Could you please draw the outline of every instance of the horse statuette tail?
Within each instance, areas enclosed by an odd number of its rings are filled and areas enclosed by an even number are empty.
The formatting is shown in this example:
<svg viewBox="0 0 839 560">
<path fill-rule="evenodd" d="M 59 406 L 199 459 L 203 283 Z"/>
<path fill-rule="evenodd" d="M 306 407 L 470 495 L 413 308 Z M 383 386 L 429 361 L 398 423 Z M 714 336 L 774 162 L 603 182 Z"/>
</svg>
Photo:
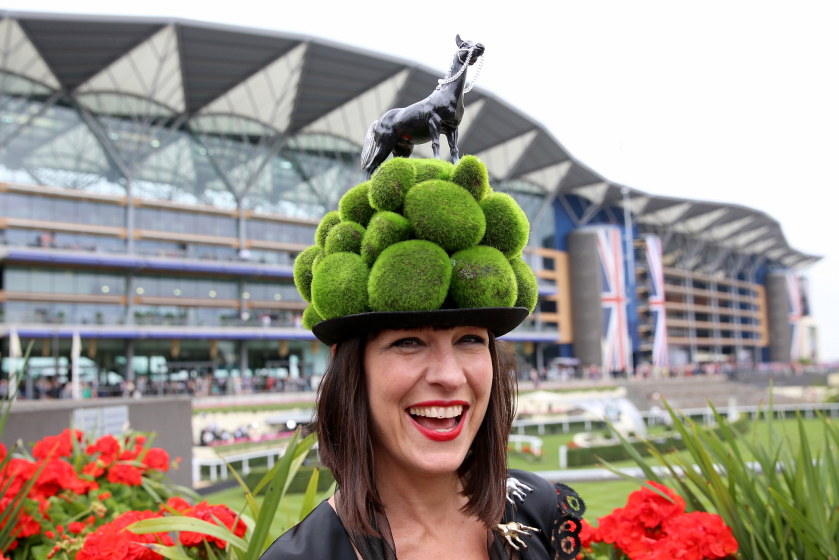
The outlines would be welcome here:
<svg viewBox="0 0 839 560">
<path fill-rule="evenodd" d="M 375 130 L 379 121 L 375 120 L 370 126 L 366 134 L 361 156 L 361 168 L 365 169 L 373 159 L 374 150 L 376 145 Z"/>
</svg>

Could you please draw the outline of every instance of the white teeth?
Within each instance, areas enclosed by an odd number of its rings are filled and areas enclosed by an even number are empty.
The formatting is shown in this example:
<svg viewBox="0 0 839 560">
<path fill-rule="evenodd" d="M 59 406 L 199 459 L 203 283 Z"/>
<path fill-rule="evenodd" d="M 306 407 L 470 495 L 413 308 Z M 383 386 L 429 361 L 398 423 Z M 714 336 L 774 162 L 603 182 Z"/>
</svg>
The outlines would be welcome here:
<svg viewBox="0 0 839 560">
<path fill-rule="evenodd" d="M 463 411 L 463 405 L 454 405 L 456 406 L 444 407 L 409 407 L 409 414 L 416 416 L 420 416 L 436 418 L 453 418 L 461 415 Z"/>
</svg>

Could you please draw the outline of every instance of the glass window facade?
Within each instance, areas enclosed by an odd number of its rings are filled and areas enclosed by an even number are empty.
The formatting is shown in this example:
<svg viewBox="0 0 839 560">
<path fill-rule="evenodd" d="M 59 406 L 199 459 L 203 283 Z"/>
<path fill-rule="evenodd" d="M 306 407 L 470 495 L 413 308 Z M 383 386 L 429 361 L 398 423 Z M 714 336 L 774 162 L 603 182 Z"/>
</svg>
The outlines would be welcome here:
<svg viewBox="0 0 839 560">
<path fill-rule="evenodd" d="M 238 236 L 237 220 L 230 216 L 197 213 L 146 207 L 136 208 L 136 228 L 143 229 L 212 236 L 233 237 Z"/>
<path fill-rule="evenodd" d="M 0 214 L 6 217 L 45 221 L 68 222 L 100 226 L 125 227 L 126 219 L 126 208 L 120 205 L 83 200 L 78 200 L 54 197 L 32 195 L 27 193 L 0 192 Z"/>
<path fill-rule="evenodd" d="M 3 289 L 11 291 L 45 293 L 56 293 L 98 295 L 126 295 L 126 279 L 124 275 L 114 273 L 102 272 L 92 269 L 87 270 L 28 268 L 13 266 L 4 268 L 3 277 Z"/>
<path fill-rule="evenodd" d="M 220 299 L 239 299 L 238 284 L 235 280 L 212 278 L 181 277 L 169 276 L 154 276 L 142 275 L 135 277 L 134 284 L 136 294 L 151 297 L 174 297 Z"/>
</svg>

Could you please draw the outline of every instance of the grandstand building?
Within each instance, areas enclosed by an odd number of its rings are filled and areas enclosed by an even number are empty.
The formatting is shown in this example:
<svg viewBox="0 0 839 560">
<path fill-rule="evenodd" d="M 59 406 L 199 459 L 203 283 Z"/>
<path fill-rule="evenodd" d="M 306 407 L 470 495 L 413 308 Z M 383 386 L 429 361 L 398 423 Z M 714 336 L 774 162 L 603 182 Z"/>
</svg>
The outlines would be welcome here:
<svg viewBox="0 0 839 560">
<path fill-rule="evenodd" d="M 310 37 L 179 20 L 4 12 L 0 24 L 0 326 L 4 372 L 8 375 L 10 351 L 35 339 L 32 375 L 66 374 L 75 337 L 83 375 L 125 377 L 187 371 L 245 378 L 284 375 L 303 378 L 323 372 L 326 353 L 299 322 L 304 305 L 292 282 L 292 259 L 312 241 L 316 224 L 348 188 L 363 180 L 358 158 L 367 127 L 387 109 L 420 100 L 436 86 L 441 73 L 412 63 Z M 478 155 L 488 166 L 493 187 L 516 198 L 532 220 L 532 238 L 525 254 L 540 282 L 540 304 L 531 319 L 507 337 L 535 367 L 559 357 L 617 372 L 645 362 L 665 366 L 706 360 L 787 361 L 816 357 L 815 334 L 801 272 L 818 259 L 789 247 L 776 220 L 758 211 L 739 206 L 657 196 L 613 183 L 573 158 L 545 127 L 478 87 L 466 96 L 466 117 L 460 127 L 460 153 Z M 431 156 L 428 144 L 415 151 L 417 158 Z"/>
</svg>

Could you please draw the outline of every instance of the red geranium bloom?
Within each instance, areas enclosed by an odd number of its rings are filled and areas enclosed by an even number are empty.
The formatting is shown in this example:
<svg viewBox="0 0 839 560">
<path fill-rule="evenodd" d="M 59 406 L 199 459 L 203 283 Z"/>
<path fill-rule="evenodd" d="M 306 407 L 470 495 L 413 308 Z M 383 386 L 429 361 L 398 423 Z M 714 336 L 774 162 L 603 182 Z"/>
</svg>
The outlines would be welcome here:
<svg viewBox="0 0 839 560">
<path fill-rule="evenodd" d="M 182 498 L 176 496 L 168 499 L 166 505 L 170 508 L 175 510 L 181 513 L 185 514 L 192 509 L 192 506 Z"/>
<path fill-rule="evenodd" d="M 174 541 L 165 533 L 153 533 L 138 535 L 124 529 L 135 522 L 145 519 L 156 518 L 160 516 L 149 511 L 141 512 L 129 511 L 116 518 L 112 523 L 99 527 L 97 531 L 86 536 L 82 548 L 76 556 L 76 560 L 162 560 L 162 556 L 148 548 L 143 544 L 159 542 L 166 546 L 174 546 Z"/>
<path fill-rule="evenodd" d="M 73 447 L 72 438 L 75 432 L 76 441 L 81 441 L 83 433 L 77 430 L 66 429 L 57 436 L 47 436 L 35 444 L 32 454 L 37 459 L 45 459 L 53 449 L 55 447 L 52 457 L 56 458 L 61 457 L 68 457 L 72 455 Z"/>
<path fill-rule="evenodd" d="M 115 463 L 108 469 L 107 480 L 112 483 L 116 483 L 131 486 L 138 486 L 142 484 L 142 472 L 136 467 L 122 463 Z"/>
<path fill-rule="evenodd" d="M 16 538 L 20 539 L 41 533 L 41 525 L 37 520 L 27 513 L 25 506 L 19 510 L 13 532 L 17 531 Z M 10 510 L 16 507 L 17 501 L 12 497 L 8 496 L 0 499 L 0 511 L 5 511 Z M 5 522 L 0 523 L 0 530 L 5 526 Z"/>
<path fill-rule="evenodd" d="M 93 445 L 89 445 L 86 450 L 86 454 L 93 455 L 99 452 L 99 459 L 103 465 L 107 466 L 114 462 L 120 452 L 120 446 L 119 442 L 114 436 L 107 434 L 98 439 Z"/>
<path fill-rule="evenodd" d="M 80 522 L 71 522 L 68 526 L 68 531 L 74 534 L 78 534 L 82 532 L 86 527 L 84 523 Z"/>
<path fill-rule="evenodd" d="M 170 461 L 168 453 L 164 450 L 159 448 L 150 448 L 147 452 L 142 461 L 142 463 L 151 469 L 155 469 L 164 472 L 168 471 L 170 466 Z"/>
<path fill-rule="evenodd" d="M 591 548 L 591 543 L 601 541 L 598 530 L 592 526 L 584 519 L 581 522 L 581 529 L 580 536 L 582 548 L 589 549 Z"/>
<path fill-rule="evenodd" d="M 702 512 L 695 512 L 668 519 L 664 524 L 664 529 L 670 538 L 676 541 L 693 557 L 704 559 L 724 558 L 732 555 L 737 552 L 739 546 L 732 534 L 731 529 L 727 526 L 719 515 Z"/>
<path fill-rule="evenodd" d="M 98 484 L 92 481 L 80 479 L 71 464 L 61 459 L 50 459 L 46 463 L 30 493 L 31 497 L 37 499 L 45 499 L 55 495 L 64 490 L 69 490 L 77 494 L 83 495 L 92 490 L 98 488 Z M 32 477 L 44 462 L 43 460 L 31 465 L 26 473 L 20 473 L 28 479 Z"/>
<path fill-rule="evenodd" d="M 208 505 L 207 501 L 198 504 L 185 514 L 187 515 L 217 525 L 216 518 L 220 521 L 237 536 L 242 537 L 246 531 L 246 526 L 242 520 L 237 518 L 236 514 L 226 506 L 222 505 Z M 196 546 L 201 545 L 202 540 L 206 539 L 210 543 L 214 543 L 220 548 L 225 548 L 227 543 L 223 540 L 215 537 L 196 532 L 182 531 L 180 534 L 180 542 L 186 546 Z"/>
<path fill-rule="evenodd" d="M 82 472 L 83 474 L 92 476 L 93 478 L 97 478 L 103 475 L 106 470 L 100 465 L 98 461 L 93 462 L 89 463 L 82 468 Z"/>
<path fill-rule="evenodd" d="M 146 441 L 146 437 L 141 435 L 139 435 L 135 437 L 135 441 L 137 444 L 144 445 Z"/>
<path fill-rule="evenodd" d="M 685 501 L 673 491 L 665 486 L 648 480 L 647 483 L 657 488 L 670 497 L 672 502 L 645 487 L 630 494 L 623 514 L 629 519 L 638 521 L 646 528 L 650 529 L 658 527 L 665 520 L 684 513 L 685 509 Z"/>
<path fill-rule="evenodd" d="M 7 455 L 7 450 L 5 446 L 0 441 L 0 461 L 4 460 Z"/>
</svg>

